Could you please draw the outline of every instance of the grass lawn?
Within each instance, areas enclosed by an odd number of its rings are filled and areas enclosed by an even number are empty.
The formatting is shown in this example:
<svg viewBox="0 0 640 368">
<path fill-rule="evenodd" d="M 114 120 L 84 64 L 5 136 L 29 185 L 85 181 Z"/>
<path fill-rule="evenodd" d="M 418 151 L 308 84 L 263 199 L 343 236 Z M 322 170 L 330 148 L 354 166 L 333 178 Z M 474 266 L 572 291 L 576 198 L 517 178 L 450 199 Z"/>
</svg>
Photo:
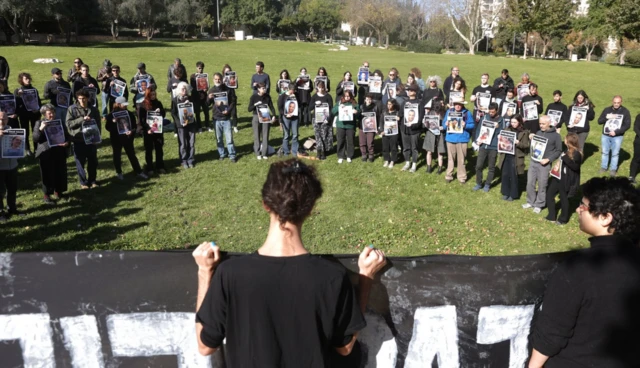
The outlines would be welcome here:
<svg viewBox="0 0 640 368">
<path fill-rule="evenodd" d="M 143 61 L 162 89 L 166 83 L 167 68 L 175 57 L 181 57 L 189 73 L 194 72 L 196 60 L 206 63 L 205 72 L 214 73 L 228 62 L 238 73 L 241 87 L 238 91 L 240 132 L 234 137 L 240 162 L 219 161 L 213 132 L 197 135 L 196 169 L 179 170 L 177 139 L 166 134 L 165 157 L 169 173 L 146 181 L 137 181 L 124 154 L 125 181 L 120 182 L 115 177 L 108 140 L 100 145 L 98 178 L 103 184 L 100 189 L 80 191 L 72 159 L 68 159 L 71 200 L 52 207 L 43 205 L 38 164 L 32 157 L 20 160 L 18 203 L 26 215 L 0 225 L 0 251 L 104 250 L 109 249 L 149 250 L 186 248 L 205 240 L 216 240 L 224 250 L 248 252 L 260 246 L 266 235 L 268 219 L 260 204 L 260 191 L 269 163 L 256 160 L 252 152 L 252 135 L 247 104 L 250 94 L 249 83 L 256 61 L 263 60 L 274 84 L 280 70 L 287 68 L 293 76 L 304 65 L 312 76 L 321 65 L 327 68 L 334 89 L 345 70 L 355 73 L 364 59 L 385 73 L 395 65 L 404 80 L 411 67 L 418 66 L 425 76 L 436 74 L 445 77 L 453 64 L 458 66 L 470 89 L 478 85 L 482 72 L 489 72 L 492 80 L 506 67 L 516 82 L 524 71 L 530 74 L 546 104 L 552 101 L 552 90 L 562 89 L 567 105 L 578 89 L 585 89 L 596 105 L 597 116 L 609 104 L 614 94 L 621 94 L 633 117 L 640 111 L 640 99 L 633 83 L 640 75 L 637 70 L 598 63 L 526 60 L 460 55 L 425 55 L 358 47 L 342 52 L 332 52 L 327 45 L 273 41 L 108 43 L 80 47 L 34 46 L 3 47 L 1 52 L 11 64 L 10 88 L 15 88 L 18 73 L 25 70 L 33 75 L 35 85 L 41 92 L 53 65 L 32 63 L 35 58 L 54 57 L 63 60 L 58 66 L 66 72 L 76 57 L 82 57 L 95 77 L 105 57 L 121 67 L 121 74 L 128 81 L 136 71 L 136 63 Z M 372 242 L 393 256 L 445 253 L 476 255 L 509 255 L 563 251 L 587 244 L 585 235 L 579 231 L 575 214 L 567 226 L 559 227 L 544 220 L 546 209 L 539 216 L 520 207 L 524 200 L 508 203 L 500 200 L 498 176 L 490 193 L 470 191 L 476 176 L 469 171 L 469 185 L 445 184 L 444 175 L 425 174 L 423 151 L 418 173 L 401 172 L 398 166 L 392 171 L 383 168 L 381 156 L 373 164 L 356 161 L 339 165 L 334 153 L 324 162 L 314 161 L 320 171 L 326 192 L 302 231 L 306 246 L 314 253 L 353 253 Z M 594 121 L 586 149 L 587 160 L 583 166 L 582 182 L 596 175 L 600 165 L 600 128 Z M 621 156 L 620 175 L 628 175 L 633 136 L 631 130 L 625 139 Z M 270 144 L 279 148 L 282 135 L 278 128 L 272 128 Z M 301 128 L 301 142 L 314 135 L 311 128 Z M 136 142 L 139 161 L 144 162 L 142 139 Z M 162 91 L 159 95 L 165 106 L 169 107 L 169 94 Z M 468 160 L 467 169 L 475 168 L 475 156 Z M 376 139 L 376 152 L 381 154 L 380 141 Z"/>
</svg>

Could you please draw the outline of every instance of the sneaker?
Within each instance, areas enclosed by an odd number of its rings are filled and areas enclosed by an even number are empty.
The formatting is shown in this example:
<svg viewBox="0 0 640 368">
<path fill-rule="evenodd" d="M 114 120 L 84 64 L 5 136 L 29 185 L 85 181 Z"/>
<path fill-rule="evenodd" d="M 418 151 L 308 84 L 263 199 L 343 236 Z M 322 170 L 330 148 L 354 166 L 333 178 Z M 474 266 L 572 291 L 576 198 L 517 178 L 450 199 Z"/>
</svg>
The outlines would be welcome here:
<svg viewBox="0 0 640 368">
<path fill-rule="evenodd" d="M 611 177 L 615 177 L 617 174 L 617 170 L 611 170 L 609 173 Z"/>
<path fill-rule="evenodd" d="M 322 155 L 322 157 L 321 155 L 319 159 L 322 160 L 326 160 L 326 156 L 324 155 Z"/>
<path fill-rule="evenodd" d="M 630 177 L 628 178 L 631 183 L 631 184 L 636 185 L 637 183 L 635 178 L 634 177 Z"/>
<path fill-rule="evenodd" d="M 401 170 L 402 171 L 407 171 L 410 167 L 411 164 L 408 162 L 406 163 L 405 164 Z"/>
<path fill-rule="evenodd" d="M 214 132 L 214 129 L 210 128 L 208 128 L 208 132 Z"/>
<path fill-rule="evenodd" d="M 511 197 L 507 197 L 506 200 L 506 201 L 511 202 L 515 200 Z"/>
<path fill-rule="evenodd" d="M 194 168 L 195 166 L 195 164 L 193 163 L 188 163 L 188 167 L 190 168 Z"/>
<path fill-rule="evenodd" d="M 347 163 L 351 163 L 352 161 L 352 159 L 351 158 L 347 158 Z"/>
<path fill-rule="evenodd" d="M 26 150 L 25 152 L 25 156 L 28 157 L 29 157 L 33 156 L 33 152 L 30 150 Z"/>
<path fill-rule="evenodd" d="M 343 163 L 343 159 L 339 158 L 341 159 L 338 159 L 338 164 L 342 164 Z"/>
<path fill-rule="evenodd" d="M 122 180 L 120 181 L 124 180 L 123 174 L 121 173 L 117 173 L 116 177 L 120 180 Z"/>
<path fill-rule="evenodd" d="M 188 169 L 189 168 L 188 164 L 184 163 L 182 165 L 183 170 L 184 169 Z"/>
<path fill-rule="evenodd" d="M 44 195 L 43 202 L 46 204 L 50 205 L 54 205 L 55 203 L 50 197 L 49 195 Z"/>
<path fill-rule="evenodd" d="M 387 161 L 385 161 L 383 165 L 384 168 L 385 166 L 385 168 L 389 166 L 389 162 Z"/>
<path fill-rule="evenodd" d="M 233 158 L 230 158 L 230 162 L 235 163 L 237 162 L 237 159 L 235 157 L 231 157 Z"/>
<path fill-rule="evenodd" d="M 484 192 L 488 192 L 490 191 L 490 187 L 489 185 L 485 185 L 483 189 Z"/>
<path fill-rule="evenodd" d="M 219 161 L 223 161 L 225 157 L 224 156 L 220 156 L 219 159 Z"/>
<path fill-rule="evenodd" d="M 391 161 L 388 166 L 389 169 L 392 169 L 394 167 L 394 163 L 395 162 Z"/>
<path fill-rule="evenodd" d="M 174 137 L 178 138 L 176 137 L 178 137 L 177 133 L 174 133 Z"/>
<path fill-rule="evenodd" d="M 563 226 L 567 224 L 564 222 L 559 221 L 555 221 L 554 224 L 559 226 Z"/>
<path fill-rule="evenodd" d="M 607 170 L 606 168 L 601 168 L 598 173 L 600 175 L 604 174 Z"/>
<path fill-rule="evenodd" d="M 96 182 L 95 182 L 91 184 L 91 188 L 98 188 L 100 185 Z"/>
<path fill-rule="evenodd" d="M 89 186 L 85 185 L 81 185 L 80 188 L 83 190 L 89 189 Z"/>
<path fill-rule="evenodd" d="M 452 179 L 445 179 L 446 183 L 448 184 L 452 182 L 454 180 Z"/>
<path fill-rule="evenodd" d="M 236 127 L 233 128 L 234 133 L 238 133 L 238 128 Z"/>
<path fill-rule="evenodd" d="M 542 208 L 536 207 L 534 207 L 533 211 L 535 214 L 539 214 L 542 210 Z"/>
<path fill-rule="evenodd" d="M 166 174 L 166 170 L 164 169 L 160 169 L 157 171 L 161 174 Z"/>
<path fill-rule="evenodd" d="M 54 194 L 57 200 L 62 200 L 64 197 L 63 193 L 54 192 Z"/>
<path fill-rule="evenodd" d="M 472 191 L 476 191 L 482 188 L 482 185 L 480 184 L 476 184 L 472 189 Z"/>
<path fill-rule="evenodd" d="M 373 163 L 374 161 L 374 157 L 372 156 L 370 156 L 368 160 L 369 163 Z"/>
<path fill-rule="evenodd" d="M 257 160 L 261 160 L 262 158 L 262 156 L 260 155 L 258 155 L 256 156 Z"/>
<path fill-rule="evenodd" d="M 523 210 L 524 209 L 528 209 L 534 207 L 531 204 L 527 203 L 526 203 L 522 205 Z"/>
<path fill-rule="evenodd" d="M 26 215 L 23 212 L 19 211 L 16 209 L 9 209 L 7 212 L 9 216 L 15 216 L 22 217 Z"/>
<path fill-rule="evenodd" d="M 367 156 L 362 156 L 361 160 L 362 162 L 366 162 L 367 160 Z"/>
<path fill-rule="evenodd" d="M 137 176 L 142 179 L 146 180 L 150 178 L 144 173 L 139 173 Z"/>
<path fill-rule="evenodd" d="M 410 168 L 409 172 L 414 173 L 416 172 L 417 167 L 416 163 L 413 163 L 411 166 L 411 170 Z"/>
<path fill-rule="evenodd" d="M 506 200 L 505 201 L 509 198 L 511 197 L 508 197 L 510 196 L 504 195 L 502 196 L 502 200 Z"/>
</svg>

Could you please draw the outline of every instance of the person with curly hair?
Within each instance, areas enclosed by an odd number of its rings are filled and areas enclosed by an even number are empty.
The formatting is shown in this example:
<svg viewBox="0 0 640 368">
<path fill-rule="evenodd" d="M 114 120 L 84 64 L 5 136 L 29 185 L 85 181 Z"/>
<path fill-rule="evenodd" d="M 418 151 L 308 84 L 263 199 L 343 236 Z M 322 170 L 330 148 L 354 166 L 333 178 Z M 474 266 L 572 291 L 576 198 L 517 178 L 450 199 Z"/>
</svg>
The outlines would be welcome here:
<svg viewBox="0 0 640 368">
<path fill-rule="evenodd" d="M 576 252 L 557 268 L 549 280 L 543 300 L 543 306 L 533 326 L 531 338 L 533 349 L 528 368 L 540 368 L 604 367 L 611 368 L 634 367 L 638 364 L 637 350 L 640 345 L 640 319 L 636 316 L 640 306 L 640 192 L 625 178 L 612 178 L 596 177 L 586 182 L 582 187 L 582 199 L 577 211 L 580 230 L 589 235 L 590 247 Z"/>
</svg>

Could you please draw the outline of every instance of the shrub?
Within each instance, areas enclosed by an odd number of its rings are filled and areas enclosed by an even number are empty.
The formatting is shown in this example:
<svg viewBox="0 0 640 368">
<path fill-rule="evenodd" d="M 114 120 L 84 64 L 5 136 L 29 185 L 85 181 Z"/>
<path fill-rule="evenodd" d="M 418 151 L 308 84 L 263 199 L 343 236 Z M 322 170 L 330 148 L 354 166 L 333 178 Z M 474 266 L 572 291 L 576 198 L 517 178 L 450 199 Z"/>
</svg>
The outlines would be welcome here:
<svg viewBox="0 0 640 368">
<path fill-rule="evenodd" d="M 625 63 L 633 65 L 640 65 L 640 50 L 634 50 L 632 51 L 628 51 L 625 56 Z"/>
<path fill-rule="evenodd" d="M 614 53 L 611 53 L 603 55 L 603 60 L 605 63 L 612 64 L 618 64 L 618 55 Z"/>
<path fill-rule="evenodd" d="M 426 53 L 439 54 L 444 47 L 435 40 L 428 39 L 426 40 L 422 40 L 410 41 L 407 45 L 407 51 L 413 51 L 417 53 Z"/>
</svg>

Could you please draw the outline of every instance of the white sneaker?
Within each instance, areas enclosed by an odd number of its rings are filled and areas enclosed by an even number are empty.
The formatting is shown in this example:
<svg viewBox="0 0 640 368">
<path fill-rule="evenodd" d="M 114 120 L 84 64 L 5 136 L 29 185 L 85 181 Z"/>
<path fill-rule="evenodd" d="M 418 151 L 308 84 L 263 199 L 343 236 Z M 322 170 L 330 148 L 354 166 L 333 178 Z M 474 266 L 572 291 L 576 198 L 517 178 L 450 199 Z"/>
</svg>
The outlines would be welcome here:
<svg viewBox="0 0 640 368">
<path fill-rule="evenodd" d="M 238 128 L 236 127 L 233 128 L 234 133 L 238 133 Z"/>
<path fill-rule="evenodd" d="M 149 179 L 149 178 L 146 174 L 142 173 L 140 173 L 137 175 L 140 179 L 141 178 L 145 180 Z"/>
<path fill-rule="evenodd" d="M 416 171 L 417 166 L 416 163 L 413 163 L 411 166 L 410 172 L 413 173 L 417 172 Z"/>
<path fill-rule="evenodd" d="M 343 159 L 338 159 L 338 164 L 342 164 L 343 163 Z"/>
<path fill-rule="evenodd" d="M 174 137 L 178 138 L 176 137 L 178 137 L 177 133 L 174 133 Z"/>
<path fill-rule="evenodd" d="M 261 160 L 262 158 L 261 154 L 260 156 L 259 154 L 257 157 L 258 160 Z"/>
<path fill-rule="evenodd" d="M 118 179 L 122 181 L 123 180 L 124 180 L 123 174 L 122 173 L 118 173 L 116 176 Z"/>
<path fill-rule="evenodd" d="M 347 158 L 347 162 L 350 163 L 352 162 L 351 158 Z"/>
<path fill-rule="evenodd" d="M 534 207 L 533 211 L 535 214 L 539 214 L 541 212 L 542 208 L 536 207 Z"/>
<path fill-rule="evenodd" d="M 210 128 L 208 128 L 208 132 L 214 132 L 214 129 Z"/>
<path fill-rule="evenodd" d="M 385 161 L 383 165 L 383 167 L 388 167 L 389 166 L 389 162 L 387 161 Z"/>
<path fill-rule="evenodd" d="M 402 171 L 407 171 L 410 167 L 411 164 L 408 162 L 406 163 L 405 164 L 401 170 Z"/>
<path fill-rule="evenodd" d="M 526 203 L 522 205 L 523 210 L 524 209 L 528 209 L 534 207 L 531 204 L 527 203 Z"/>
<path fill-rule="evenodd" d="M 394 167 L 394 163 L 395 162 L 391 161 L 388 166 L 389 169 L 392 169 Z"/>
</svg>

